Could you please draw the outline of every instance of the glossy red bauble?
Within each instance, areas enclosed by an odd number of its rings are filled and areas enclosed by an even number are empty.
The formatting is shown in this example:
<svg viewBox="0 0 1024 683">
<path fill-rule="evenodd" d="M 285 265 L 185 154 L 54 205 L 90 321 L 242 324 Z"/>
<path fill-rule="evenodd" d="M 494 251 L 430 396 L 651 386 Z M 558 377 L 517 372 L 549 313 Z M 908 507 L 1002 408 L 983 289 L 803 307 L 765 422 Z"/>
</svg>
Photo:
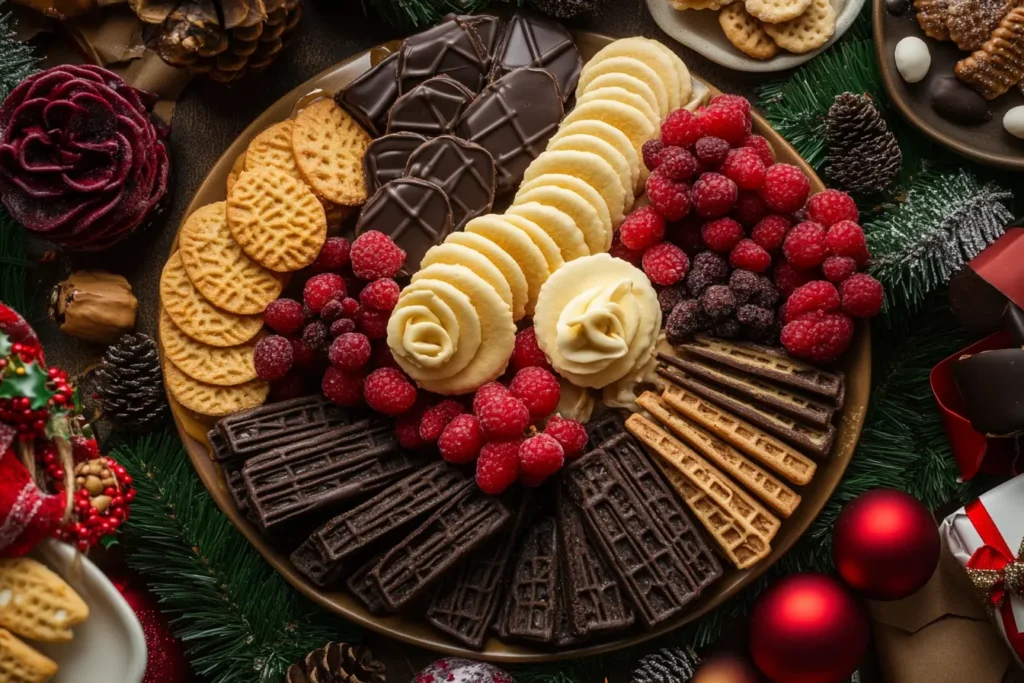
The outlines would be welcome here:
<svg viewBox="0 0 1024 683">
<path fill-rule="evenodd" d="M 918 591 L 933 575 L 940 556 L 940 541 L 936 524 L 930 513 L 918 500 L 906 493 L 889 489 L 879 489 L 865 493 L 848 504 L 837 518 L 833 538 L 833 553 L 836 567 L 841 577 L 851 588 L 869 598 L 879 600 L 892 600 L 904 598 Z"/>
<path fill-rule="evenodd" d="M 774 683 L 836 683 L 847 679 L 860 664 L 868 643 L 868 622 L 862 607 L 840 582 L 822 574 L 804 573 L 783 578 L 770 587 L 758 600 L 754 607 L 750 623 L 750 650 L 755 664 Z"/>
</svg>

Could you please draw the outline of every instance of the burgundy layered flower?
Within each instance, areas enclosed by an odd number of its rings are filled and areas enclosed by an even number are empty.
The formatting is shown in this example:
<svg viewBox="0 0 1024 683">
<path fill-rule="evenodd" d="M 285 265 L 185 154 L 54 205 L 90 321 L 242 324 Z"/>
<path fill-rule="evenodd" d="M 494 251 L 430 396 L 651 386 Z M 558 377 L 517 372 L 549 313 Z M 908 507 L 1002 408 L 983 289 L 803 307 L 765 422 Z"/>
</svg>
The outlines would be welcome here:
<svg viewBox="0 0 1024 683">
<path fill-rule="evenodd" d="M 166 147 L 148 112 L 156 98 L 128 85 L 118 75 L 96 66 L 61 65 L 31 76 L 15 88 L 0 107 L 0 195 L 13 217 L 27 228 L 64 247 L 84 251 L 97 251 L 108 247 L 134 232 L 167 191 L 169 161 Z"/>
</svg>

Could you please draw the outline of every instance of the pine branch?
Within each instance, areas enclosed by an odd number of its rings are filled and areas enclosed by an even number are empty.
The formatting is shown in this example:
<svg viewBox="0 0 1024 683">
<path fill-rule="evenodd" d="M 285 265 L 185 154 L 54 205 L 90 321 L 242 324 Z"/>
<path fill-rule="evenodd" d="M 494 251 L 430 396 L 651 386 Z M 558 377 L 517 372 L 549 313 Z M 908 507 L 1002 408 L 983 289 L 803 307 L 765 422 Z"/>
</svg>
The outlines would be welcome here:
<svg viewBox="0 0 1024 683">
<path fill-rule="evenodd" d="M 0 100 L 5 99 L 12 89 L 29 75 L 37 70 L 38 59 L 34 54 L 33 47 L 17 40 L 11 25 L 11 14 L 0 14 Z M 4 8 L 7 0 L 0 0 L 0 11 Z"/>
<path fill-rule="evenodd" d="M 174 630 L 185 645 L 194 670 L 214 683 L 280 683 L 288 666 L 325 643 L 339 638 L 358 643 L 359 631 L 343 621 L 328 616 L 291 589 L 219 511 L 195 473 L 176 435 L 168 432 L 134 438 L 117 446 L 111 454 L 132 474 L 137 492 L 129 522 L 123 527 L 130 566 L 147 578 Z"/>
<path fill-rule="evenodd" d="M 464 14 L 479 10 L 489 4 L 489 0 L 361 0 L 364 14 L 372 9 L 386 24 L 405 29 L 417 29 L 424 28 L 436 23 L 445 15 L 452 12 Z"/>
</svg>

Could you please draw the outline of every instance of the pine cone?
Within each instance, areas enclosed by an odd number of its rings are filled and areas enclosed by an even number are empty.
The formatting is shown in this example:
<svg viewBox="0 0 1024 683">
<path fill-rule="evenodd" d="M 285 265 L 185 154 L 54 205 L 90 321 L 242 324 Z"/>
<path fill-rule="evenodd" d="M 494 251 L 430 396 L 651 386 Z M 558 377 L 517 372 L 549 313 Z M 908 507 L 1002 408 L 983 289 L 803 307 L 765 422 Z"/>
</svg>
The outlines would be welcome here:
<svg viewBox="0 0 1024 683">
<path fill-rule="evenodd" d="M 311 652 L 300 662 L 294 664 L 287 670 L 286 683 L 385 683 L 385 667 L 383 663 L 375 659 L 368 648 L 340 643 L 330 643 L 322 648 Z"/>
<path fill-rule="evenodd" d="M 826 175 L 834 186 L 851 193 L 870 194 L 883 192 L 888 188 L 899 172 L 902 164 L 902 155 L 896 139 L 870 98 L 852 93 L 843 93 L 835 98 L 826 118 L 826 140 L 827 144 Z"/>
<path fill-rule="evenodd" d="M 97 393 L 104 410 L 104 414 L 116 425 L 129 430 L 144 431 L 152 428 L 162 421 L 168 407 L 164 390 L 160 361 L 156 344 L 148 335 L 138 333 L 124 335 L 105 352 L 101 366 L 97 372 Z"/>
<path fill-rule="evenodd" d="M 698 660 L 690 650 L 682 648 L 664 648 L 658 652 L 647 655 L 640 660 L 638 667 L 633 674 L 630 683 L 688 683 L 696 672 Z"/>
</svg>

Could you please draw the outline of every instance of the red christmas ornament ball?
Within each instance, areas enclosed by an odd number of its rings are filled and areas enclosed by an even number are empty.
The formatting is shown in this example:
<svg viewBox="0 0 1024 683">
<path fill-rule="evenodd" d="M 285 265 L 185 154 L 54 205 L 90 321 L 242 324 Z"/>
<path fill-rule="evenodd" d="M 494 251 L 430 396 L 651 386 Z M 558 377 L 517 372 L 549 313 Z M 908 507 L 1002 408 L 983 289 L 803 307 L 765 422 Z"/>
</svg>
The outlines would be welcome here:
<svg viewBox="0 0 1024 683">
<path fill-rule="evenodd" d="M 889 489 L 878 489 L 866 493 L 847 504 L 837 519 L 833 537 L 833 554 L 838 573 L 850 587 L 869 598 L 879 600 L 894 600 L 904 598 L 917 592 L 933 575 L 940 557 L 940 541 L 936 524 L 928 510 L 915 498 L 903 492 Z"/>
<path fill-rule="evenodd" d="M 758 600 L 754 607 L 750 623 L 750 651 L 755 664 L 773 683 L 837 683 L 848 678 L 859 665 L 867 648 L 869 634 L 867 618 L 860 605 L 841 583 L 825 575 L 813 573 L 802 573 L 783 578 L 770 587 Z"/>
<path fill-rule="evenodd" d="M 176 639 L 171 631 L 167 620 L 160 611 L 154 597 L 139 580 L 131 575 L 120 577 L 111 577 L 113 582 L 135 614 L 142 626 L 146 641 L 148 658 L 146 671 L 142 683 L 189 683 L 192 679 L 191 669 L 180 641 Z"/>
</svg>

